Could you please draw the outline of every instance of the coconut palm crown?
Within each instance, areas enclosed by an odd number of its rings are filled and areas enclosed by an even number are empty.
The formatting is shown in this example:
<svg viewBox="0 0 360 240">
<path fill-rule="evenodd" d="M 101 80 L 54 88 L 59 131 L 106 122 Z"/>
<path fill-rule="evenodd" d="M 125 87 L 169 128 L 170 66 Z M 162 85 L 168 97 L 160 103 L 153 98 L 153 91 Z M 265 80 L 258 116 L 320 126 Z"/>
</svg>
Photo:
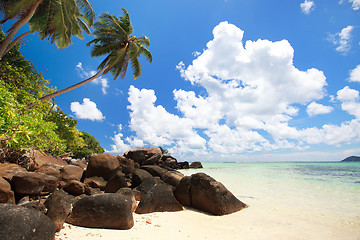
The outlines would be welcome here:
<svg viewBox="0 0 360 240">
<path fill-rule="evenodd" d="M 88 83 L 94 80 L 98 77 L 104 74 L 111 73 L 115 80 L 120 76 L 124 79 L 129 62 L 133 71 L 133 75 L 136 80 L 141 74 L 141 66 L 138 59 L 140 55 L 144 55 L 148 62 L 152 63 L 152 56 L 150 52 L 146 47 L 149 47 L 150 43 L 149 39 L 145 36 L 138 38 L 132 35 L 133 29 L 128 12 L 124 9 L 122 9 L 124 14 L 118 18 L 116 16 L 106 13 L 101 14 L 98 21 L 94 25 L 94 39 L 87 44 L 87 45 L 92 47 L 91 52 L 92 57 L 108 54 L 98 67 L 98 72 L 93 76 L 83 81 L 61 90 L 47 95 L 40 98 L 39 101 L 44 101 L 75 89 Z M 28 108 L 34 107 L 37 103 L 28 104 Z"/>
<path fill-rule="evenodd" d="M 3 23 L 11 19 L 17 19 L 15 23 L 8 30 L 8 35 L 0 44 L 0 58 L 10 50 L 15 44 L 19 40 L 30 33 L 39 32 L 40 39 L 50 38 L 51 43 L 55 43 L 58 48 L 64 48 L 71 44 L 71 36 L 77 36 L 82 39 L 83 37 L 82 33 L 84 32 L 90 35 L 90 28 L 93 23 L 95 16 L 95 14 L 90 3 L 86 0 L 0 0 L 0 10 L 4 15 L 4 20 L 0 22 Z M 16 33 L 27 23 L 29 23 L 30 31 L 24 33 L 14 39 Z"/>
<path fill-rule="evenodd" d="M 147 60 L 150 64 L 152 61 L 152 56 L 150 52 L 146 47 L 149 47 L 150 43 L 149 39 L 145 36 L 138 38 L 132 35 L 133 31 L 133 27 L 131 23 L 129 14 L 126 9 L 122 9 L 124 14 L 118 18 L 116 16 L 106 13 L 101 14 L 98 21 L 94 25 L 93 35 L 95 38 L 86 45 L 88 46 L 92 45 L 91 54 L 92 57 L 101 56 L 107 54 L 106 58 L 102 62 L 98 67 L 98 70 L 105 69 L 103 74 L 107 74 L 109 71 L 113 76 L 115 81 L 120 75 L 122 79 L 125 77 L 129 62 L 133 71 L 133 75 L 136 80 L 141 74 L 141 66 L 138 59 L 140 55 L 144 55 Z"/>
</svg>

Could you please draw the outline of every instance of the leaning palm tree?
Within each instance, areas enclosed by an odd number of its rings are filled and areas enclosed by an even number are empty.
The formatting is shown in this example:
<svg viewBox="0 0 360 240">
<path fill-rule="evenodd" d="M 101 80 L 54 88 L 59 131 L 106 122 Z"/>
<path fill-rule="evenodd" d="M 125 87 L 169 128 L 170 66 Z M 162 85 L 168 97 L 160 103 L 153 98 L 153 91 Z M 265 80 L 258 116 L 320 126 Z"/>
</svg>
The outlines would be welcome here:
<svg viewBox="0 0 360 240">
<path fill-rule="evenodd" d="M 124 79 L 129 63 L 130 63 L 133 73 L 135 79 L 141 75 L 141 66 L 139 60 L 140 55 L 144 55 L 148 62 L 152 63 L 152 56 L 150 52 L 146 47 L 149 47 L 150 43 L 149 39 L 145 36 L 138 38 L 132 35 L 133 29 L 128 12 L 123 8 L 123 15 L 118 18 L 115 16 L 108 13 L 104 13 L 100 16 L 98 21 L 94 24 L 94 39 L 87 44 L 87 46 L 92 45 L 91 54 L 92 57 L 101 56 L 107 54 L 106 58 L 102 61 L 98 67 L 98 72 L 93 76 L 83 81 L 64 89 L 47 95 L 40 98 L 39 101 L 44 101 L 80 87 L 102 75 L 110 72 L 113 76 L 115 81 L 120 76 Z M 27 106 L 30 108 L 36 105 L 36 102 Z"/>
<path fill-rule="evenodd" d="M 0 0 L 0 11 L 4 13 L 5 19 L 0 23 L 4 23 L 11 19 L 17 19 L 17 21 L 11 26 L 5 39 L 0 44 L 0 59 L 21 39 L 30 33 L 39 32 L 39 36 L 41 40 L 48 38 L 59 48 L 64 48 L 71 44 L 71 36 L 77 36 L 82 39 L 83 38 L 82 33 L 83 31 L 90 35 L 90 27 L 94 21 L 95 15 L 91 5 L 87 0 Z M 28 22 L 31 29 L 14 39 L 17 32 Z"/>
</svg>

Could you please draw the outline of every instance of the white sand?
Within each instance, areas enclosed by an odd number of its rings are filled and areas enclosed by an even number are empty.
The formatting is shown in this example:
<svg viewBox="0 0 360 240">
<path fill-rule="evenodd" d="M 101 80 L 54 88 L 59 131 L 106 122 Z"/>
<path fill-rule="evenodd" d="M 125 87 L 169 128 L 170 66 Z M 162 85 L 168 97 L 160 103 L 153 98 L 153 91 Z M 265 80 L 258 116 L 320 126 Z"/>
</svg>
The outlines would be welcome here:
<svg viewBox="0 0 360 240">
<path fill-rule="evenodd" d="M 213 216 L 187 209 L 179 212 L 171 212 L 144 214 L 140 215 L 134 214 L 135 226 L 129 230 L 93 229 L 73 226 L 66 223 L 63 228 L 56 236 L 56 240 L 77 239 L 87 239 L 91 240 L 104 239 L 110 240 L 125 239 L 168 239 L 172 240 L 189 239 L 219 239 L 266 240 L 271 239 L 282 240 L 323 240 L 360 240 L 360 232 L 359 223 L 353 223 L 345 224 L 341 223 L 337 226 L 327 220 L 317 217 L 313 219 L 291 213 L 283 213 L 275 209 L 268 209 L 266 210 L 253 207 L 249 207 L 239 212 L 224 216 Z"/>
</svg>

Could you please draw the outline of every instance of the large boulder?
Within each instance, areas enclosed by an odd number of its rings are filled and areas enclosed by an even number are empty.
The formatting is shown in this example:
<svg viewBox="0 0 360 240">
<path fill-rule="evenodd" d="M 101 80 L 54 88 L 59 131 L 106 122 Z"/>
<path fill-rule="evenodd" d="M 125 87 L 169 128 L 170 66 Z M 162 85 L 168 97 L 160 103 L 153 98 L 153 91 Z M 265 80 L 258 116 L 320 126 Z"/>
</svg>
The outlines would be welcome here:
<svg viewBox="0 0 360 240">
<path fill-rule="evenodd" d="M 54 176 L 45 174 L 43 173 L 39 173 L 44 179 L 45 180 L 45 184 L 44 187 L 43 192 L 47 192 L 50 193 L 54 191 L 59 185 L 59 181 L 60 182 L 58 178 Z"/>
<path fill-rule="evenodd" d="M 127 182 L 124 175 L 121 171 L 116 171 L 114 175 L 110 178 L 105 187 L 105 192 L 108 193 L 115 193 L 121 188 L 127 188 L 128 186 Z"/>
<path fill-rule="evenodd" d="M 64 190 L 65 191 L 70 194 L 73 195 L 77 196 L 85 193 L 85 184 L 77 180 L 71 180 L 67 182 L 63 188 Z"/>
<path fill-rule="evenodd" d="M 41 212 L 36 210 L 10 204 L 0 204 L 0 235 L 1 239 L 12 240 L 53 240 L 55 237 L 55 226 L 51 220 Z"/>
<path fill-rule="evenodd" d="M 221 183 L 217 181 L 211 177 L 203 173 L 196 173 L 191 176 L 190 183 L 190 189 L 191 205 L 195 208 L 216 215 L 223 215 L 228 214 L 239 211 L 248 206 L 239 200 Z"/>
<path fill-rule="evenodd" d="M 84 179 L 84 183 L 88 186 L 92 188 L 97 188 L 101 190 L 104 190 L 107 183 L 108 182 L 101 177 L 93 176 L 95 177 L 86 178 Z"/>
<path fill-rule="evenodd" d="M 67 181 L 70 180 L 75 180 L 80 181 L 83 175 L 84 171 L 85 170 L 81 167 L 74 165 L 67 165 L 60 169 L 60 176 L 61 180 Z"/>
<path fill-rule="evenodd" d="M 16 164 L 10 163 L 1 163 L 0 166 L 0 177 L 2 177 L 7 180 L 10 181 L 12 180 L 13 176 L 23 172 L 27 172 L 28 171 L 24 168 Z"/>
<path fill-rule="evenodd" d="M 83 197 L 74 204 L 73 209 L 70 215 L 67 220 L 68 223 L 78 226 L 94 228 L 124 229 L 129 229 L 133 227 L 134 223 L 132 212 L 132 202 L 130 198 L 122 194 L 112 193 L 107 193 L 103 194 Z"/>
<path fill-rule="evenodd" d="M 70 213 L 72 208 L 72 204 L 75 200 L 75 198 L 62 190 L 57 190 L 52 193 L 46 200 L 44 204 L 47 208 L 48 209 L 46 215 L 52 220 L 56 227 L 56 231 L 60 231 L 66 219 Z"/>
<path fill-rule="evenodd" d="M 152 165 L 156 163 L 161 158 L 162 154 L 162 152 L 160 148 L 158 147 L 144 147 L 146 148 L 132 149 L 131 149 L 124 153 L 124 156 L 133 160 L 141 165 Z"/>
<path fill-rule="evenodd" d="M 151 189 L 155 184 L 155 181 L 153 176 L 148 172 L 142 169 L 136 169 L 134 172 L 132 180 L 132 188 L 134 188 L 136 187 L 139 191 L 144 193 Z"/>
<path fill-rule="evenodd" d="M 191 176 L 184 176 L 174 191 L 174 195 L 178 202 L 184 206 L 191 207 L 191 197 L 190 186 Z"/>
<path fill-rule="evenodd" d="M 46 164 L 51 163 L 59 165 L 66 166 L 67 165 L 66 161 L 62 160 L 61 158 L 55 157 L 52 156 L 41 152 L 37 150 L 35 150 L 29 149 L 27 153 L 25 155 L 30 159 L 29 170 L 34 171 L 38 169 L 43 165 Z"/>
<path fill-rule="evenodd" d="M 130 198 L 130 199 L 132 203 L 132 211 L 134 212 L 137 206 L 136 198 L 135 195 L 134 191 L 130 188 L 121 188 L 115 193 L 120 194 L 122 194 Z"/>
<path fill-rule="evenodd" d="M 203 167 L 202 165 L 201 162 L 197 161 L 196 162 L 192 162 L 189 166 L 189 168 L 194 169 L 204 168 Z"/>
<path fill-rule="evenodd" d="M 13 176 L 12 181 L 13 186 L 16 194 L 25 195 L 40 195 L 43 190 L 45 186 L 45 179 L 43 175 L 39 173 L 33 172 L 23 172 Z"/>
<path fill-rule="evenodd" d="M 115 156 L 108 154 L 96 154 L 91 156 L 90 155 L 89 161 L 86 172 L 85 177 L 88 178 L 93 176 L 97 176 L 102 177 L 106 180 L 109 180 L 112 176 L 114 172 L 119 166 L 119 162 Z"/>
<path fill-rule="evenodd" d="M 176 187 L 184 176 L 183 174 L 178 171 L 174 170 L 168 170 L 156 165 L 145 165 L 140 168 L 145 170 L 154 176 L 158 176 L 164 182 L 175 187 Z"/>
<path fill-rule="evenodd" d="M 11 189 L 11 186 L 8 181 L 7 181 L 1 177 L 0 178 L 0 203 L 15 203 L 14 193 Z"/>
<path fill-rule="evenodd" d="M 64 166 L 52 163 L 48 163 L 43 165 L 36 170 L 36 172 L 42 173 L 53 176 L 58 177 L 56 178 L 61 179 L 61 171 Z"/>
<path fill-rule="evenodd" d="M 179 211 L 183 210 L 181 205 L 176 199 L 173 194 L 172 188 L 166 184 L 157 184 L 143 196 L 142 196 L 139 204 L 135 211 L 136 213 L 140 214 L 156 212 L 162 212 Z"/>
</svg>

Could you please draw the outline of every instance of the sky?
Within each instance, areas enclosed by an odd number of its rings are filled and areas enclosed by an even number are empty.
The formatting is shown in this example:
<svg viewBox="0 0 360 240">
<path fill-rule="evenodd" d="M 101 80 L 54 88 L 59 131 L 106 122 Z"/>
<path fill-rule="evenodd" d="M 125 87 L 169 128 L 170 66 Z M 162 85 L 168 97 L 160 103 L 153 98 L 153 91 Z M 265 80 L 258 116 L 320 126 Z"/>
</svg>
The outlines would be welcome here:
<svg viewBox="0 0 360 240">
<path fill-rule="evenodd" d="M 134 29 L 134 35 L 139 37 L 144 34 L 149 37 L 151 44 L 149 49 L 154 57 L 151 64 L 141 57 L 142 75 L 134 81 L 130 68 L 125 78 L 114 81 L 109 73 L 80 88 L 57 97 L 56 102 L 66 113 L 78 121 L 78 129 L 94 136 L 109 154 L 123 154 L 127 149 L 161 145 L 180 161 L 338 161 L 348 156 L 360 154 L 360 0 L 250 0 L 134 0 L 130 1 L 110 0 L 90 1 L 97 15 L 105 11 L 118 16 L 122 14 L 121 8 L 128 9 Z M 26 38 L 21 48 L 22 52 L 50 82 L 50 86 L 62 89 L 95 74 L 98 65 L 105 57 L 90 58 L 90 48 L 84 45 L 94 38 L 86 35 L 83 41 L 74 37 L 72 45 L 65 49 L 59 50 L 47 40 L 41 41 L 36 34 Z"/>
</svg>

